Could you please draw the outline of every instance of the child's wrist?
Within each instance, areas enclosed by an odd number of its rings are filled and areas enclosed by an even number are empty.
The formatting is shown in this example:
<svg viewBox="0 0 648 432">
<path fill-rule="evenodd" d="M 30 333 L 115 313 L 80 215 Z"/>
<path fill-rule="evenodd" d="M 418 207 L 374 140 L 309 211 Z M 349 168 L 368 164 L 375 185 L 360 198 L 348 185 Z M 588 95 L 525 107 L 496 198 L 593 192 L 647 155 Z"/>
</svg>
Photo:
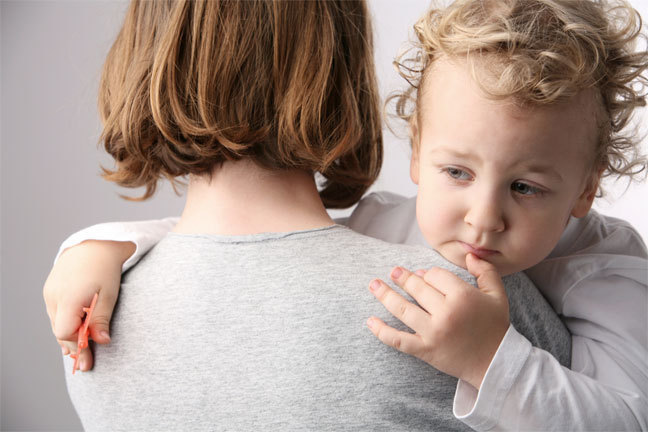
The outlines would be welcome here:
<svg viewBox="0 0 648 432">
<path fill-rule="evenodd" d="M 472 366 L 470 372 L 463 377 L 460 377 L 460 379 L 466 382 L 476 389 L 479 390 L 487 371 L 491 361 L 492 361 L 492 356 L 486 365 L 481 364 Z"/>
<path fill-rule="evenodd" d="M 77 246 L 85 246 L 89 248 L 93 251 L 99 251 L 100 254 L 116 258 L 118 262 L 122 265 L 135 253 L 136 249 L 135 243 L 128 241 L 97 240 L 96 240 L 85 240 Z"/>
<path fill-rule="evenodd" d="M 492 338 L 489 347 L 484 346 L 483 349 L 475 351 L 474 358 L 478 359 L 478 361 L 469 365 L 467 372 L 464 377 L 459 377 L 464 381 L 468 383 L 476 389 L 479 390 L 486 374 L 494 358 L 502 343 L 510 325 L 510 321 L 503 330 L 492 333 L 498 335 Z"/>
<path fill-rule="evenodd" d="M 136 244 L 130 241 L 120 241 L 118 242 L 112 242 L 118 244 L 119 250 L 119 255 L 120 261 L 122 265 L 134 254 L 136 250 Z"/>
</svg>

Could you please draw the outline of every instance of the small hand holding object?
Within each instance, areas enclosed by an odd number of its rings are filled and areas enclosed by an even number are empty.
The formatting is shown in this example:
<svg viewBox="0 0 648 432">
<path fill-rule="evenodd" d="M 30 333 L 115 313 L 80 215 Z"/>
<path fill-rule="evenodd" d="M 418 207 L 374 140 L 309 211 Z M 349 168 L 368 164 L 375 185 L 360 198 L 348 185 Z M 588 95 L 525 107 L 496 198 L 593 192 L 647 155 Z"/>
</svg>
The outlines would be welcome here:
<svg viewBox="0 0 648 432">
<path fill-rule="evenodd" d="M 70 354 L 70 357 L 74 359 L 73 369 L 72 373 L 75 374 L 75 372 L 78 368 L 79 360 L 80 355 L 82 350 L 88 347 L 89 324 L 98 298 L 98 293 L 95 293 L 92 301 L 89 307 L 84 307 L 83 310 L 86 314 L 85 318 L 82 325 L 78 331 L 78 338 L 77 349 L 76 353 Z"/>
<path fill-rule="evenodd" d="M 130 242 L 99 241 L 87 240 L 78 245 L 66 249 L 60 256 L 53 267 L 43 287 L 43 295 L 53 334 L 61 347 L 64 356 L 77 351 L 79 339 L 78 331 L 82 326 L 85 313 L 83 307 L 89 305 L 94 295 L 99 294 L 92 320 L 86 318 L 85 323 L 92 339 L 98 344 L 106 344 L 110 342 L 109 327 L 110 321 L 119 291 L 122 265 L 135 250 L 135 245 Z M 92 352 L 87 346 L 79 354 L 78 365 L 82 371 L 91 370 L 94 361 Z"/>
<path fill-rule="evenodd" d="M 495 266 L 469 253 L 466 258 L 467 270 L 477 278 L 478 289 L 443 268 L 432 268 L 426 272 L 420 271 L 415 274 L 398 266 L 392 270 L 391 276 L 395 283 L 417 301 L 418 305 L 407 300 L 378 278 L 370 283 L 370 290 L 383 305 L 397 318 L 413 330 L 415 334 L 397 330 L 375 317 L 370 317 L 367 323 L 374 335 L 384 343 L 398 350 L 421 359 L 441 371 L 461 379 L 479 389 L 485 373 L 509 326 L 509 304 L 501 278 Z"/>
</svg>

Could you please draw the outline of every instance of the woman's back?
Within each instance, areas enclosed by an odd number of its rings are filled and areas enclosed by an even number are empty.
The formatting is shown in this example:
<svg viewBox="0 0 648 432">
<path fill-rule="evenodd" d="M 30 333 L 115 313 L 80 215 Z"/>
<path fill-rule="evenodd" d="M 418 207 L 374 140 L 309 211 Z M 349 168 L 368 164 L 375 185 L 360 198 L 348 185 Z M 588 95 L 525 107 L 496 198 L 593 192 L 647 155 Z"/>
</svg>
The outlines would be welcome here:
<svg viewBox="0 0 648 432">
<path fill-rule="evenodd" d="M 433 250 L 386 243 L 360 235 L 342 226 L 287 233 L 229 236 L 169 234 L 125 277 L 113 321 L 111 345 L 96 347 L 97 360 L 93 372 L 77 376 L 67 375 L 69 392 L 86 430 L 254 430 L 393 430 L 468 429 L 452 415 L 452 401 L 457 381 L 419 360 L 396 351 L 378 342 L 364 325 L 368 316 L 377 315 L 394 327 L 403 328 L 366 289 L 371 279 L 386 275 L 395 263 L 411 268 L 446 267 L 468 279 L 468 272 L 446 263 Z M 570 338 L 559 319 L 524 275 L 513 275 L 505 280 L 511 304 L 511 321 L 518 331 L 569 366 Z"/>
</svg>

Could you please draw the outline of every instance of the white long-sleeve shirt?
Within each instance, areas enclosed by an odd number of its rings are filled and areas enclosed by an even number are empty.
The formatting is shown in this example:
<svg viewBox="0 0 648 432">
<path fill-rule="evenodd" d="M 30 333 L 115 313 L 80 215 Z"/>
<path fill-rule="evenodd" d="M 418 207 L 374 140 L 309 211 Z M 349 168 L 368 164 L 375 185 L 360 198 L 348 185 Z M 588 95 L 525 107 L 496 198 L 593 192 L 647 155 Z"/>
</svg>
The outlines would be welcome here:
<svg viewBox="0 0 648 432">
<path fill-rule="evenodd" d="M 476 430 L 648 430 L 648 255 L 641 237 L 627 222 L 603 216 L 593 211 L 581 219 L 572 218 L 554 251 L 543 261 L 526 272 L 563 319 L 572 336 L 572 369 L 563 368 L 549 353 L 534 347 L 511 326 L 508 330 L 486 373 L 479 391 L 460 380 L 457 387 L 453 408 L 455 416 Z M 415 199 L 388 193 L 375 193 L 365 197 L 345 223 L 358 232 L 390 242 L 427 245 L 416 222 Z M 59 251 L 88 239 L 130 241 L 136 244 L 136 252 L 124 265 L 124 271 L 134 264 L 177 223 L 178 217 L 152 221 L 99 224 L 75 233 L 64 242 Z"/>
</svg>

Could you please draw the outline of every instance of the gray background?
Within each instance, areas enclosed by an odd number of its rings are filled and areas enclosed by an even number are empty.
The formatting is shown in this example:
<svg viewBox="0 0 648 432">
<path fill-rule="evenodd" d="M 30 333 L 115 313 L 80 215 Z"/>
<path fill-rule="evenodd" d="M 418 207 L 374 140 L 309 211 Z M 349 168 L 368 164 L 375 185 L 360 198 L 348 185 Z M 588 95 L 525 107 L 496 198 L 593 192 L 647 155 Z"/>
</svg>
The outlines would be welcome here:
<svg viewBox="0 0 648 432">
<path fill-rule="evenodd" d="M 1 287 L 1 430 L 81 430 L 80 424 L 69 401 L 64 384 L 60 351 L 51 332 L 42 297 L 42 287 L 59 244 L 71 233 L 83 227 L 102 221 L 147 219 L 179 214 L 184 201 L 165 185 L 153 199 L 145 203 L 131 203 L 118 198 L 119 189 L 99 178 L 99 165 L 112 166 L 109 159 L 97 146 L 100 128 L 96 107 L 96 95 L 101 65 L 121 22 L 127 3 L 112 1 L 1 1 L 0 96 L 1 226 L 0 239 Z M 427 6 L 427 0 L 371 0 L 376 32 L 376 61 L 383 96 L 404 84 L 391 67 L 391 61 L 407 39 L 410 27 Z M 386 159 L 382 174 L 374 188 L 413 196 L 416 191 L 408 176 L 409 147 L 407 141 L 386 131 Z M 606 213 L 629 219 L 648 238 L 647 186 L 635 186 L 618 199 L 624 185 L 616 185 L 610 201 L 597 202 L 597 207 Z M 648 0 L 635 0 L 633 4 L 648 18 Z"/>
</svg>

